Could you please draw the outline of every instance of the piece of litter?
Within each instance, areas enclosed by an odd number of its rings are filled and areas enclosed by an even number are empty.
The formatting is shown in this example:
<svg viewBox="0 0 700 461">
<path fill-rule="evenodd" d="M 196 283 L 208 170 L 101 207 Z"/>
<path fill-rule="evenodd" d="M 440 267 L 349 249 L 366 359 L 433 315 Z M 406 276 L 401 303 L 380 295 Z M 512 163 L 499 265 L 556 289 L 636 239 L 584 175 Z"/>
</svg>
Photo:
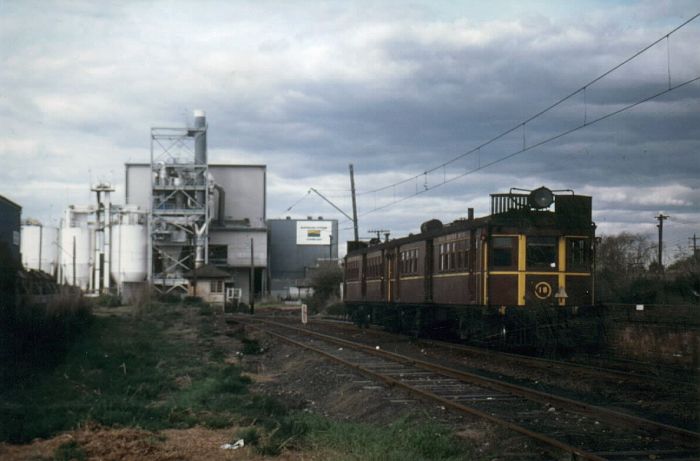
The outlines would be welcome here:
<svg viewBox="0 0 700 461">
<path fill-rule="evenodd" d="M 380 346 L 376 346 L 376 350 L 380 350 Z"/>
<path fill-rule="evenodd" d="M 340 351 L 341 351 L 344 349 L 341 347 L 337 349 Z"/>
<path fill-rule="evenodd" d="M 551 407 L 546 411 L 550 412 L 554 412 L 556 411 L 555 407 Z"/>
<path fill-rule="evenodd" d="M 245 444 L 243 439 L 239 439 L 234 443 L 233 444 L 227 443 L 220 446 L 221 449 L 229 449 L 233 450 L 244 447 Z"/>
</svg>

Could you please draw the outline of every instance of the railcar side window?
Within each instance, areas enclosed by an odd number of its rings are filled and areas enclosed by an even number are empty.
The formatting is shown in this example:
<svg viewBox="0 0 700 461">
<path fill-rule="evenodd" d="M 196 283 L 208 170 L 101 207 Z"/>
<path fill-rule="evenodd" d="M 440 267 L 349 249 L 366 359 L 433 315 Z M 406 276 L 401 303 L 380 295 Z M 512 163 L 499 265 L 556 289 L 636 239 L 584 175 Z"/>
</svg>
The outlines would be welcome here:
<svg viewBox="0 0 700 461">
<path fill-rule="evenodd" d="M 582 238 L 569 238 L 567 241 L 567 270 L 589 271 L 589 267 L 590 253 L 588 243 L 588 239 Z"/>
<path fill-rule="evenodd" d="M 492 265 L 495 267 L 511 267 L 513 264 L 513 239 L 509 237 L 494 237 L 492 240 Z"/>
<path fill-rule="evenodd" d="M 552 269 L 557 267 L 557 237 L 527 237 L 527 254 L 526 258 L 528 267 L 535 268 L 543 268 Z"/>
<path fill-rule="evenodd" d="M 400 252 L 400 258 L 401 262 L 400 267 L 400 272 L 403 274 L 413 274 L 418 273 L 418 249 L 413 249 Z"/>
<path fill-rule="evenodd" d="M 352 261 L 347 263 L 347 280 L 359 280 L 359 262 L 355 261 Z"/>
</svg>

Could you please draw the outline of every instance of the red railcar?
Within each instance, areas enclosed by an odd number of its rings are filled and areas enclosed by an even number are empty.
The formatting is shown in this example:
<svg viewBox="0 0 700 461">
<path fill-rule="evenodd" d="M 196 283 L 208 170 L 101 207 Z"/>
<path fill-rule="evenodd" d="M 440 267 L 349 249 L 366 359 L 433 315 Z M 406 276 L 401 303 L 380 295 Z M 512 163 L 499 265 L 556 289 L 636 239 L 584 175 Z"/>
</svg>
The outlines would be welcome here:
<svg viewBox="0 0 700 461">
<path fill-rule="evenodd" d="M 593 279 L 592 262 L 595 226 L 591 219 L 591 196 L 576 195 L 571 191 L 552 191 L 542 187 L 529 193 L 515 192 L 491 195 L 491 215 L 474 219 L 472 209 L 468 217 L 445 225 L 436 220 L 425 222 L 420 233 L 349 251 L 345 259 L 345 304 L 358 321 L 375 321 L 395 330 L 442 329 L 467 338 L 515 335 L 528 342 L 533 335 L 530 329 L 542 327 L 528 324 L 545 313 L 548 321 L 560 321 L 562 316 L 578 314 L 580 307 L 593 305 Z"/>
</svg>

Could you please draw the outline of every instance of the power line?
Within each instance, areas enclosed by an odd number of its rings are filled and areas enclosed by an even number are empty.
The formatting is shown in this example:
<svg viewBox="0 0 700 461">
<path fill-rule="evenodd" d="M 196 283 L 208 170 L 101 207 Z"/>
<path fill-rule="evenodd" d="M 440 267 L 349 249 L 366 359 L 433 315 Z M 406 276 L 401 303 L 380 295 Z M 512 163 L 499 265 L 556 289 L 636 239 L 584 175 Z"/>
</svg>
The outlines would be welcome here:
<svg viewBox="0 0 700 461">
<path fill-rule="evenodd" d="M 416 196 L 420 195 L 454 181 L 463 177 L 507 160 L 516 156 L 582 129 L 619 114 L 658 97 L 677 89 L 688 85 L 700 80 L 700 75 L 688 80 L 630 104 L 600 117 L 559 133 L 555 135 L 502 157 L 452 177 L 432 186 L 426 186 L 422 189 L 417 189 L 415 193 L 402 197 L 384 205 L 375 208 L 360 214 L 362 216 L 384 209 L 390 206 Z M 410 179 L 418 179 L 422 174 Z"/>
<path fill-rule="evenodd" d="M 579 94 L 583 93 L 585 109 L 584 118 L 584 126 L 589 125 L 601 119 L 598 119 L 593 122 L 587 122 L 587 112 L 586 93 L 587 88 L 606 77 L 618 69 L 636 58 L 664 40 L 668 41 L 670 36 L 696 19 L 700 17 L 700 13 L 698 13 L 661 37 L 605 72 L 571 93 L 563 97 L 549 106 L 476 147 L 448 160 L 423 172 L 400 181 L 368 191 L 358 192 L 357 195 L 365 195 L 384 191 L 417 180 L 421 177 L 427 178 L 427 175 L 443 168 L 465 157 L 478 152 L 483 148 L 514 132 L 519 129 L 523 129 L 523 144 L 525 144 L 525 125 L 540 117 L 568 100 Z M 667 45 L 668 60 L 668 90 L 685 85 L 680 85 L 672 86 L 671 82 L 670 49 Z M 425 185 L 424 191 L 431 190 Z M 617 111 L 611 114 L 612 115 L 622 111 Z M 487 165 L 493 165 L 493 162 Z M 417 193 L 410 196 L 418 195 Z"/>
</svg>

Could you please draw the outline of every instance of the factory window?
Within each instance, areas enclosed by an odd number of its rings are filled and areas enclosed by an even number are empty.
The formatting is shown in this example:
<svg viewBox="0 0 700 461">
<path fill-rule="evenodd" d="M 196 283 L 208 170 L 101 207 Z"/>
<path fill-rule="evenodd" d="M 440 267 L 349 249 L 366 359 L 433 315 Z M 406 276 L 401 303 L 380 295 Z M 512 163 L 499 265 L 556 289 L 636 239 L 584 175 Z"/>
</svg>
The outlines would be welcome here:
<svg viewBox="0 0 700 461">
<path fill-rule="evenodd" d="M 590 252 L 588 243 L 588 239 L 582 238 L 569 238 L 567 241 L 567 270 L 572 271 L 588 271 L 589 269 Z"/>
<path fill-rule="evenodd" d="M 224 284 L 223 280 L 211 280 L 210 283 L 210 292 L 213 293 L 223 293 L 223 288 Z"/>
<path fill-rule="evenodd" d="M 209 255 L 209 263 L 215 265 L 219 266 L 227 264 L 228 254 L 228 245 L 209 245 L 208 251 Z"/>
<path fill-rule="evenodd" d="M 492 240 L 492 267 L 511 267 L 514 265 L 513 248 L 513 239 L 509 237 L 494 237 Z"/>
<path fill-rule="evenodd" d="M 527 255 L 526 259 L 528 268 L 553 269 L 557 267 L 557 237 L 527 237 Z"/>
</svg>

